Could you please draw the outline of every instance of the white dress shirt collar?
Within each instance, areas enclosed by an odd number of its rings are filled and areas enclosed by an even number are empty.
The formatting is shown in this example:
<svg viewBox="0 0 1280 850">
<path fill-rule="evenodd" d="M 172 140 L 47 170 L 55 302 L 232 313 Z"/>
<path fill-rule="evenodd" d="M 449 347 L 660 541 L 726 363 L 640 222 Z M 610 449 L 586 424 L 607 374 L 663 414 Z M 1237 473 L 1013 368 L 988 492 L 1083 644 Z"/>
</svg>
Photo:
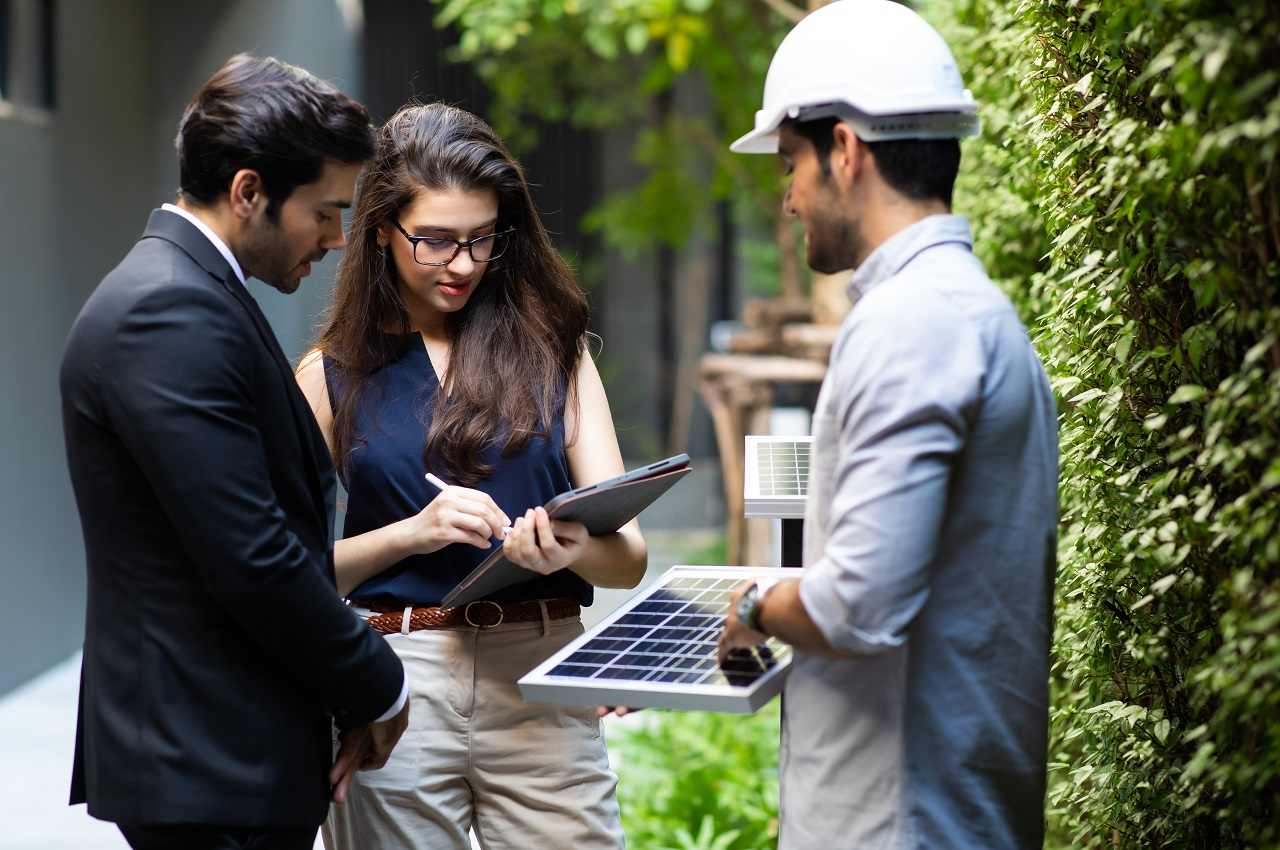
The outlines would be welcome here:
<svg viewBox="0 0 1280 850">
<path fill-rule="evenodd" d="M 229 264 L 242 286 L 246 281 L 245 274 L 230 249 L 220 237 L 205 223 L 191 212 L 171 203 L 163 203 L 161 209 L 181 216 L 190 222 L 205 235 Z"/>
</svg>

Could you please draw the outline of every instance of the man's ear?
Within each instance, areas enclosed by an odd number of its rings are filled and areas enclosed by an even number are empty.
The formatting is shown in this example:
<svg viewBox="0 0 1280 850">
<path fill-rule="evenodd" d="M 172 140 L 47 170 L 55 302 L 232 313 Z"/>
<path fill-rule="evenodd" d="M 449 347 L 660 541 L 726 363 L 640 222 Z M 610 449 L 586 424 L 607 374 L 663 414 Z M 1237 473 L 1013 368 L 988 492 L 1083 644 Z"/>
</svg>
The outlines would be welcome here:
<svg viewBox="0 0 1280 850">
<path fill-rule="evenodd" d="M 268 200 L 263 182 L 259 173 L 252 169 L 239 169 L 232 178 L 229 194 L 229 202 L 232 213 L 239 218 L 249 219 L 258 211 L 266 208 Z"/>
<path fill-rule="evenodd" d="M 857 136 L 852 126 L 842 121 L 836 123 L 833 128 L 833 143 L 830 159 L 831 170 L 834 177 L 843 188 L 850 188 L 863 167 L 863 158 L 867 152 L 864 144 Z"/>
</svg>

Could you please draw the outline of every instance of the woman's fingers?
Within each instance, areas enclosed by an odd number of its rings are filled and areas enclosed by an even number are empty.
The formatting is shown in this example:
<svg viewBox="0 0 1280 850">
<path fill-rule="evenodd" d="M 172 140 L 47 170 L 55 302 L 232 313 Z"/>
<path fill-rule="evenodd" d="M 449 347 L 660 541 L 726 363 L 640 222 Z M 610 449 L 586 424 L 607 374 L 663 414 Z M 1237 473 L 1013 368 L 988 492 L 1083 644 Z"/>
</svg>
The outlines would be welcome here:
<svg viewBox="0 0 1280 850">
<path fill-rule="evenodd" d="M 547 536 L 539 527 L 537 516 L 537 509 L 529 509 L 524 518 L 524 527 L 526 542 L 526 550 L 529 561 L 528 566 L 535 571 L 545 575 L 558 569 L 560 565 L 557 560 L 557 547 L 553 548 L 546 545 Z M 554 547 L 554 538 L 552 542 Z"/>
<path fill-rule="evenodd" d="M 544 508 L 539 507 L 527 510 L 524 515 L 516 519 L 504 542 L 504 551 L 509 559 L 525 568 L 546 575 L 567 566 L 576 556 L 577 551 L 589 534 L 581 523 L 552 521 Z"/>
<path fill-rule="evenodd" d="M 441 491 L 427 508 L 442 512 L 450 510 L 476 517 L 487 527 L 481 531 L 484 537 L 502 539 L 504 535 L 504 529 L 510 524 L 510 520 L 486 492 L 459 487 L 451 486 Z"/>
<path fill-rule="evenodd" d="M 454 527 L 472 532 L 485 538 L 490 527 L 484 518 L 456 509 L 449 514 L 449 521 Z"/>
<path fill-rule="evenodd" d="M 534 570 L 538 559 L 536 544 L 532 540 L 532 530 L 527 521 L 527 516 L 521 516 L 514 521 L 511 532 L 507 536 L 503 543 L 504 551 L 508 558 L 518 565 L 527 569 Z"/>
<path fill-rule="evenodd" d="M 504 545 L 508 557 L 515 563 L 523 568 L 533 570 L 534 559 L 530 554 L 529 530 L 523 516 L 514 521 L 512 529 Z"/>
<path fill-rule="evenodd" d="M 491 545 L 490 526 L 485 520 L 478 516 L 460 511 L 454 510 L 443 518 L 451 528 L 454 534 L 455 542 L 465 542 L 483 549 L 488 549 Z"/>
<path fill-rule="evenodd" d="M 531 565 L 536 568 L 542 566 L 544 558 L 538 537 L 536 522 L 533 509 L 529 509 L 523 517 L 525 534 L 525 555 Z"/>
<path fill-rule="evenodd" d="M 562 560 L 563 548 L 556 538 L 549 515 L 543 507 L 534 508 L 533 522 L 537 533 L 537 542 L 543 558 L 550 561 L 554 559 L 558 564 Z"/>
<path fill-rule="evenodd" d="M 523 516 L 513 521 L 511 529 L 504 538 L 504 550 L 508 556 L 518 559 L 523 559 L 526 531 Z"/>
<path fill-rule="evenodd" d="M 583 523 L 557 520 L 551 520 L 551 528 L 556 539 L 563 543 L 584 543 L 589 535 L 587 528 Z"/>
<path fill-rule="evenodd" d="M 452 487 L 444 492 L 450 496 L 456 509 L 481 517 L 489 527 L 491 537 L 502 539 L 503 529 L 511 524 L 510 519 L 498 506 L 488 494 L 481 491 L 457 487 Z"/>
</svg>

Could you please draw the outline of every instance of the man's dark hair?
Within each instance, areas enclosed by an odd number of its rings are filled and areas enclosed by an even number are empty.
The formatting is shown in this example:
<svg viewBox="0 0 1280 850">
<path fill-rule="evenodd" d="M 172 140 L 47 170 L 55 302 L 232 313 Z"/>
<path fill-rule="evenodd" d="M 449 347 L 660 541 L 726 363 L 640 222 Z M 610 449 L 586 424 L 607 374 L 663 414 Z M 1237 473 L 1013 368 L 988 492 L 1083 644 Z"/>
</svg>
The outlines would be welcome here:
<svg viewBox="0 0 1280 850">
<path fill-rule="evenodd" d="M 230 58 L 193 97 L 182 117 L 175 143 L 178 156 L 181 194 L 196 204 L 209 205 L 230 189 L 231 180 L 239 169 L 251 169 L 260 174 L 268 200 L 267 214 L 274 219 L 280 207 L 298 186 L 317 181 L 327 160 L 359 164 L 373 157 L 375 142 L 369 115 L 365 107 L 304 69 L 274 59 L 239 54 Z"/>
<path fill-rule="evenodd" d="M 941 200 L 950 208 L 960 159 L 960 145 L 958 139 L 903 139 L 872 142 L 865 142 L 875 159 L 880 173 L 891 187 L 912 200 Z M 802 122 L 788 119 L 783 125 L 813 144 L 824 176 L 830 177 L 830 155 L 834 145 L 834 128 L 841 118 L 831 117 Z"/>
</svg>

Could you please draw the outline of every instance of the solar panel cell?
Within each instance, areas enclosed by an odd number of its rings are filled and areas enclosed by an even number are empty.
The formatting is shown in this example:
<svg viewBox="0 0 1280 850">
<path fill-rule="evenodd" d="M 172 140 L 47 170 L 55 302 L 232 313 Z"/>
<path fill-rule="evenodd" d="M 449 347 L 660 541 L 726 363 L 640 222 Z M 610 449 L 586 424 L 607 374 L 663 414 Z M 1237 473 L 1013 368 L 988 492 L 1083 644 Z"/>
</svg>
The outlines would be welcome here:
<svg viewBox="0 0 1280 850">
<path fill-rule="evenodd" d="M 602 679 L 633 679 L 637 678 L 634 671 L 629 668 L 608 667 L 599 671 L 598 676 Z"/>
<path fill-rule="evenodd" d="M 630 640 L 618 640 L 600 639 L 599 638 L 590 640 L 584 644 L 583 649 L 590 651 L 607 652 L 616 652 L 628 649 L 632 646 L 634 642 Z"/>
<path fill-rule="evenodd" d="M 811 442 L 810 437 L 790 438 L 751 435 L 746 438 L 746 467 L 744 481 L 744 514 L 749 517 L 802 518 L 809 474 L 809 454 Z"/>
<path fill-rule="evenodd" d="M 753 570 L 747 574 L 735 568 L 674 568 L 653 587 L 634 598 L 611 617 L 522 679 L 519 685 L 528 698 L 571 704 L 614 704 L 752 712 L 779 690 L 790 659 L 789 648 L 775 642 L 772 652 L 736 654 L 722 669 L 717 662 L 718 638 L 733 589 L 745 575 L 774 574 L 779 570 Z"/>
<path fill-rule="evenodd" d="M 627 618 L 626 623 L 630 625 L 643 626 L 657 626 L 666 622 L 670 615 L 665 614 L 632 614 Z"/>
<path fill-rule="evenodd" d="M 613 626 L 600 633 L 600 636 L 605 638 L 618 639 L 630 638 L 634 639 L 643 637 L 649 633 L 650 629 L 646 627 Z"/>
</svg>

